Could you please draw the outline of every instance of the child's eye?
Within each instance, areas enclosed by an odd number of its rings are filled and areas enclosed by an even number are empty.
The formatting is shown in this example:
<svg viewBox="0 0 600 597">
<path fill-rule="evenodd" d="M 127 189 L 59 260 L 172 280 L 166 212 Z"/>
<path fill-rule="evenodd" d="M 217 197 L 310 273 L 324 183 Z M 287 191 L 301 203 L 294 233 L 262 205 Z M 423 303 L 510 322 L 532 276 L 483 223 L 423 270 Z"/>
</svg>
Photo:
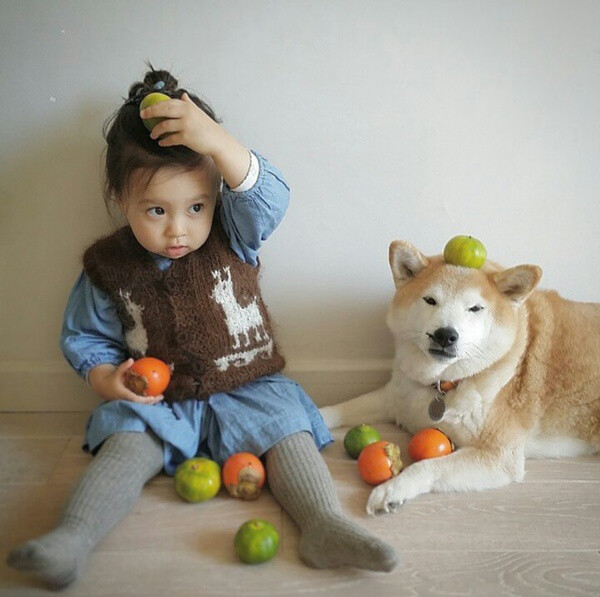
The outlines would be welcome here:
<svg viewBox="0 0 600 597">
<path fill-rule="evenodd" d="M 426 303 L 433 306 L 437 305 L 437 301 L 432 297 L 428 296 L 426 296 L 422 298 Z"/>
<path fill-rule="evenodd" d="M 203 209 L 204 208 L 203 204 L 199 203 L 195 204 L 190 207 L 190 212 L 193 213 L 200 213 Z"/>
<path fill-rule="evenodd" d="M 151 215 L 152 216 L 161 216 L 165 214 L 165 210 L 161 207 L 154 207 L 147 210 L 147 213 Z"/>
</svg>

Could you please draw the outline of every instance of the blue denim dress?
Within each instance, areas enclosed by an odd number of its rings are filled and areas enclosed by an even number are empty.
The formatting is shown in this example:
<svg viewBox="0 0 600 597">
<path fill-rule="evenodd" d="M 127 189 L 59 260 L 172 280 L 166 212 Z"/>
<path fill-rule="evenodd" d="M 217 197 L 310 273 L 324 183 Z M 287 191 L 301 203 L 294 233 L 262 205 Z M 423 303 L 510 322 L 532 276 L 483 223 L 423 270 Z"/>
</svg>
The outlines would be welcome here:
<svg viewBox="0 0 600 597">
<path fill-rule="evenodd" d="M 151 430 L 163 441 L 165 471 L 172 476 L 179 462 L 202 454 L 222 464 L 232 453 L 248 451 L 260 456 L 284 438 L 299 431 L 310 432 L 317 447 L 321 449 L 333 440 L 313 402 L 300 385 L 279 372 L 259 378 L 231 392 L 212 395 L 205 402 L 193 399 L 171 404 L 163 402 L 147 405 L 121 400 L 103 403 L 92 412 L 86 427 L 84 450 L 95 453 L 109 436 L 118 432 Z M 94 286 L 83 271 L 70 294 L 64 316 L 60 345 L 65 357 L 76 372 L 85 379 L 93 367 L 103 363 L 119 364 L 128 358 L 122 327 L 114 304 L 105 293 Z M 260 168 L 257 182 L 250 190 L 238 193 L 224 186 L 220 217 L 233 249 L 240 259 L 255 266 L 258 262 L 258 251 L 263 241 L 267 239 L 283 218 L 289 201 L 289 189 L 280 172 L 255 151 Z M 170 267 L 171 259 L 153 255 L 160 270 Z"/>
</svg>

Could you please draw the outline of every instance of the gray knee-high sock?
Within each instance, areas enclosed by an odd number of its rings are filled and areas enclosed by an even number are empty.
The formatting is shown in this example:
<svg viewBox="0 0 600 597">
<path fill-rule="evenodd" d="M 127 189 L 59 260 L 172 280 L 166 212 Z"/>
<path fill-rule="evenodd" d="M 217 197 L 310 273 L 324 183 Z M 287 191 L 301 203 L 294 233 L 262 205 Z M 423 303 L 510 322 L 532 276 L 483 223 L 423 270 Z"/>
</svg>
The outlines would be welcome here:
<svg viewBox="0 0 600 597">
<path fill-rule="evenodd" d="M 310 567 L 321 568 L 347 566 L 384 571 L 391 571 L 399 561 L 393 548 L 370 534 L 343 516 L 330 474 L 309 433 L 301 432 L 289 436 L 269 450 L 266 455 L 268 484 L 275 498 L 299 527 L 301 532 L 299 551 L 301 559 Z"/>
<path fill-rule="evenodd" d="M 139 496 L 144 484 L 160 472 L 163 466 L 163 456 L 162 443 L 152 433 L 122 432 L 109 437 L 80 479 L 69 497 L 56 528 L 49 533 L 30 541 L 15 549 L 8 555 L 7 563 L 11 566 L 42 579 L 52 588 L 59 589 L 68 586 L 81 574 L 89 553 L 106 534 L 131 508 Z"/>
</svg>

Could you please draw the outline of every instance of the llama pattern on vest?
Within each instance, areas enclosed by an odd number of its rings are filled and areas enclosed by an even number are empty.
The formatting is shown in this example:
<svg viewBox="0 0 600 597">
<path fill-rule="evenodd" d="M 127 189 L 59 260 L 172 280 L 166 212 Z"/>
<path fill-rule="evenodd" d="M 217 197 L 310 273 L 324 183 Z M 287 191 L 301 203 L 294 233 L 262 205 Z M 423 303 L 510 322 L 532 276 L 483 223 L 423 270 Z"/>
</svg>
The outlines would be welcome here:
<svg viewBox="0 0 600 597">
<path fill-rule="evenodd" d="M 273 342 L 265 330 L 263 318 L 258 305 L 256 296 L 247 306 L 240 305 L 234 293 L 230 267 L 226 265 L 223 269 L 211 271 L 212 275 L 216 282 L 210 296 L 215 302 L 221 306 L 225 315 L 228 332 L 233 340 L 232 349 L 238 351 L 215 360 L 218 367 L 222 372 L 232 364 L 239 367 L 246 365 L 262 352 L 271 357 L 273 346 Z M 252 341 L 256 342 L 267 341 L 263 346 L 246 350 L 250 345 Z"/>
<path fill-rule="evenodd" d="M 124 304 L 126 309 L 134 323 L 134 327 L 124 332 L 126 343 L 130 350 L 136 351 L 142 355 L 146 355 L 148 348 L 148 338 L 147 331 L 143 324 L 142 315 L 143 307 L 132 301 L 130 292 L 126 292 L 120 289 L 119 294 Z"/>
</svg>

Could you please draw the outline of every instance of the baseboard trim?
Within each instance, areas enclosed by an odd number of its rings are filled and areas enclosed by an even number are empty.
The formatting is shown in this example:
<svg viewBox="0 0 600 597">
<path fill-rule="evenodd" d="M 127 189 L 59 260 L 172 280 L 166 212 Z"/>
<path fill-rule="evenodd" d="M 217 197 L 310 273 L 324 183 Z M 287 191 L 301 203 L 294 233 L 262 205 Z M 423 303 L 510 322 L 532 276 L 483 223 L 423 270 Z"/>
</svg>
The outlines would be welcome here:
<svg viewBox="0 0 600 597">
<path fill-rule="evenodd" d="M 0 412 L 65 412 L 90 411 L 101 402 L 90 388 L 65 363 L 58 361 L 0 361 Z M 369 391 L 386 383 L 389 378 L 392 361 L 387 359 L 291 359 L 283 373 L 301 384 L 311 396 L 318 406 L 333 404 Z"/>
</svg>

